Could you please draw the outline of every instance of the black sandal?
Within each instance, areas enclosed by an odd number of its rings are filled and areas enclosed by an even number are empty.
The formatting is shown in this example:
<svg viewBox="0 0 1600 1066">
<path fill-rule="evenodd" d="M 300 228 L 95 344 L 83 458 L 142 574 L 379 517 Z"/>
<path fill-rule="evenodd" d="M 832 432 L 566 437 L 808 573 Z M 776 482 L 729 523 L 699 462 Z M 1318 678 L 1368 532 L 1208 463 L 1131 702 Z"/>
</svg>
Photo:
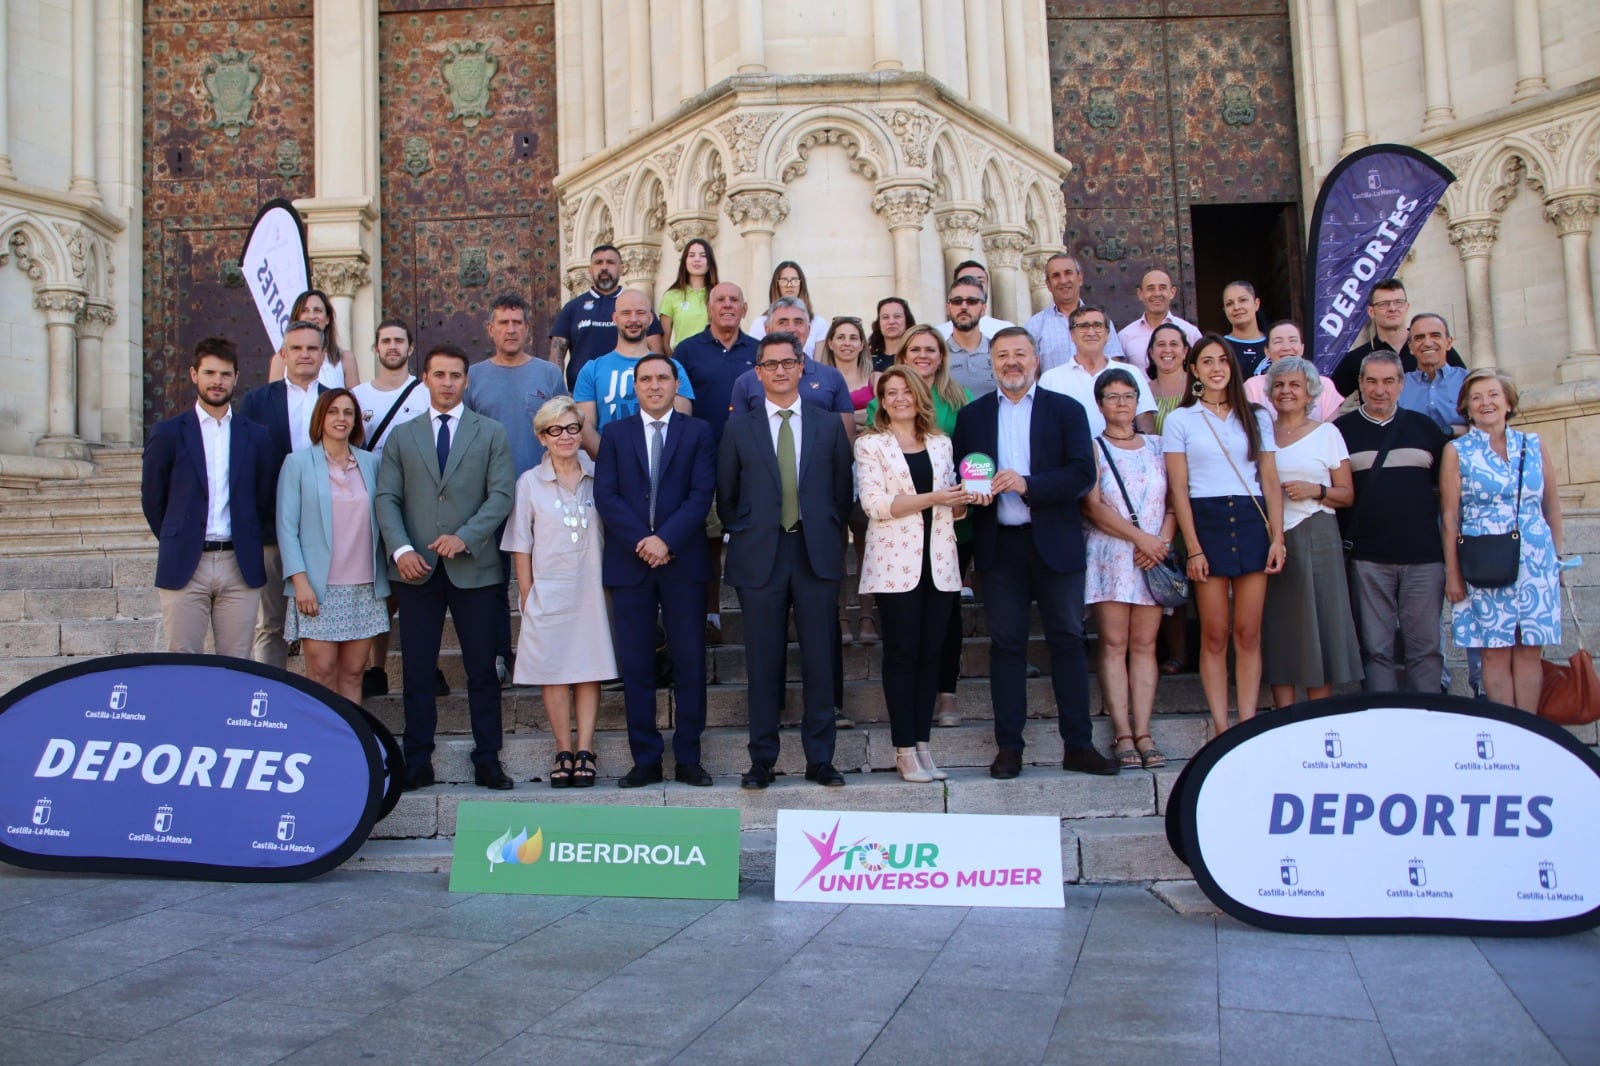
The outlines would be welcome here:
<svg viewBox="0 0 1600 1066">
<path fill-rule="evenodd" d="M 550 787 L 555 789 L 572 787 L 573 782 L 573 770 L 572 766 L 574 759 L 573 753 L 565 751 L 556 752 L 553 765 L 548 778 Z"/>
<path fill-rule="evenodd" d="M 578 788 L 586 788 L 594 786 L 596 779 L 596 757 L 593 753 L 586 750 L 581 750 L 576 753 L 577 764 L 572 773 L 571 787 Z"/>
</svg>

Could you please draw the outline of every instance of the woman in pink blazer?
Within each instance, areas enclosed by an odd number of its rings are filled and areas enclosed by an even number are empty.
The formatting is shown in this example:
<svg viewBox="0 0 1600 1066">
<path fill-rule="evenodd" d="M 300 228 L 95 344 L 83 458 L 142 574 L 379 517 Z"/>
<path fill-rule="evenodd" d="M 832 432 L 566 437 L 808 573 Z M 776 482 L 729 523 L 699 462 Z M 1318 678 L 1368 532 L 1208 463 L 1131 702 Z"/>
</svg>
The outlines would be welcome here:
<svg viewBox="0 0 1600 1066">
<path fill-rule="evenodd" d="M 869 520 L 859 592 L 876 594 L 883 646 L 883 683 L 898 771 L 905 781 L 927 782 L 947 777 L 935 764 L 928 749 L 944 632 L 961 586 L 953 521 L 963 515 L 970 499 L 956 478 L 951 440 L 937 427 L 931 394 L 916 372 L 902 364 L 883 371 L 876 384 L 877 410 L 855 445 L 859 500 Z"/>
</svg>

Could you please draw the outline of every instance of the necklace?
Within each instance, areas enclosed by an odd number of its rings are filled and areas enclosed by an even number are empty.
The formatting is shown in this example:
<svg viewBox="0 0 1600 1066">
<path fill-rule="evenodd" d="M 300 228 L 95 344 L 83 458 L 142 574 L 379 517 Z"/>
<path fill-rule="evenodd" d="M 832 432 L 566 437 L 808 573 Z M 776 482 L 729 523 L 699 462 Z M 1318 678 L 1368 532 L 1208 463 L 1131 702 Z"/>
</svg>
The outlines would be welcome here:
<svg viewBox="0 0 1600 1066">
<path fill-rule="evenodd" d="M 1102 435 L 1108 439 L 1115 441 L 1130 441 L 1135 439 L 1139 435 L 1135 432 L 1132 432 L 1125 436 L 1112 435 L 1109 431 L 1104 431 Z"/>
<path fill-rule="evenodd" d="M 566 491 L 557 478 L 555 484 L 557 497 L 554 505 L 563 514 L 563 525 L 569 529 L 570 539 L 573 543 L 578 542 L 583 532 L 589 528 L 588 510 L 592 505 L 592 499 L 586 499 L 576 491 L 570 494 L 572 499 L 571 505 L 562 497 Z"/>
<path fill-rule="evenodd" d="M 1205 400 L 1203 397 L 1200 402 L 1204 406 L 1209 409 L 1215 409 L 1219 412 L 1226 409 L 1230 406 L 1226 400 L 1214 401 Z"/>
</svg>

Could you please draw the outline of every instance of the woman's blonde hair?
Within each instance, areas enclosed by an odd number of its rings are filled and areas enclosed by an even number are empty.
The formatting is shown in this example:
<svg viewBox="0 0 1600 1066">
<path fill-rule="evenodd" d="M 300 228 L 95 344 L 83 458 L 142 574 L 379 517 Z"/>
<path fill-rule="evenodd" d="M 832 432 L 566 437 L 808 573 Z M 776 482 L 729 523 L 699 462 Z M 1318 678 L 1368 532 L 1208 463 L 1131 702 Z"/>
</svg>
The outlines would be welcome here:
<svg viewBox="0 0 1600 1066">
<path fill-rule="evenodd" d="M 558 396 L 544 403 L 534 415 L 533 426 L 536 435 L 542 435 L 547 428 L 570 414 L 581 426 L 585 420 L 581 408 L 568 396 Z"/>
<path fill-rule="evenodd" d="M 903 336 L 899 353 L 896 358 L 896 365 L 906 364 L 907 351 L 914 338 L 925 335 L 932 338 L 939 350 L 940 361 L 932 382 L 932 390 L 945 400 L 952 409 L 958 409 L 967 403 L 966 389 L 950 377 L 949 364 L 949 351 L 945 340 L 934 326 L 925 324 L 909 328 Z"/>
<path fill-rule="evenodd" d="M 919 440 L 942 432 L 936 421 L 931 394 L 926 384 L 914 369 L 904 363 L 898 363 L 881 372 L 875 387 L 877 405 L 871 422 L 867 427 L 868 432 L 882 433 L 890 431 L 890 419 L 884 400 L 887 385 L 894 380 L 905 381 L 911 392 L 916 412 L 914 424 L 916 434 Z"/>
<path fill-rule="evenodd" d="M 1472 387 L 1476 383 L 1492 379 L 1498 381 L 1501 385 L 1508 404 L 1507 419 L 1515 415 L 1519 405 L 1519 392 L 1513 380 L 1505 373 L 1494 367 L 1483 367 L 1471 371 L 1463 381 L 1456 404 L 1457 411 L 1469 424 L 1473 424 L 1469 409 L 1468 397 Z"/>
</svg>

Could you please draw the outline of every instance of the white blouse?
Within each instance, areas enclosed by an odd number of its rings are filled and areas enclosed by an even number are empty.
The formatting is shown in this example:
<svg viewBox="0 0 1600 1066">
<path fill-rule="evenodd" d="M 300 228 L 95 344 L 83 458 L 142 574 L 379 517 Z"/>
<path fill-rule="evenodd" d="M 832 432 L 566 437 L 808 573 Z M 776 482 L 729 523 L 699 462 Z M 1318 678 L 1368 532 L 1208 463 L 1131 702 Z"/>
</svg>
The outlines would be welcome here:
<svg viewBox="0 0 1600 1066">
<path fill-rule="evenodd" d="M 1162 437 L 1164 453 L 1186 453 L 1188 465 L 1188 495 L 1192 498 L 1204 498 L 1262 494 L 1256 463 L 1248 458 L 1248 440 L 1243 424 L 1233 411 L 1225 422 L 1199 404 L 1171 411 L 1164 423 Z M 1261 452 L 1276 452 L 1271 418 L 1263 409 L 1251 407 L 1257 421 Z M 1219 438 L 1227 453 L 1218 447 Z"/>
</svg>

